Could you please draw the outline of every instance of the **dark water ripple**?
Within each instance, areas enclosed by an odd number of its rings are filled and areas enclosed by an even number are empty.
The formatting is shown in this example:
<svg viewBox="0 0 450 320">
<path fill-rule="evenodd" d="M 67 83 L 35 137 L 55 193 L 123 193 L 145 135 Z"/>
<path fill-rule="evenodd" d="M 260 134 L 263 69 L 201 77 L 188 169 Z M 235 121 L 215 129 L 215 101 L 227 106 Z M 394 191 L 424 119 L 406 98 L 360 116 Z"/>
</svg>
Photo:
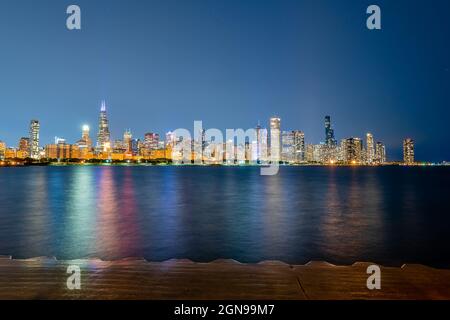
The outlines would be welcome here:
<svg viewBox="0 0 450 320">
<path fill-rule="evenodd" d="M 42 256 L 55 256 L 60 259 L 95 257 L 106 259 L 137 257 L 158 261 L 174 258 L 187 258 L 197 261 L 209 261 L 220 258 L 229 258 L 244 262 L 257 262 L 263 260 L 280 260 L 290 263 L 303 263 L 313 260 L 326 260 L 333 263 L 348 264 L 357 261 L 372 261 L 388 265 L 400 265 L 404 263 L 420 263 L 440 267 L 450 267 L 450 168 L 440 167 L 327 168 L 313 167 L 282 167 L 279 175 L 271 177 L 261 176 L 257 167 L 72 167 L 0 168 L 0 254 L 23 258 Z"/>
</svg>

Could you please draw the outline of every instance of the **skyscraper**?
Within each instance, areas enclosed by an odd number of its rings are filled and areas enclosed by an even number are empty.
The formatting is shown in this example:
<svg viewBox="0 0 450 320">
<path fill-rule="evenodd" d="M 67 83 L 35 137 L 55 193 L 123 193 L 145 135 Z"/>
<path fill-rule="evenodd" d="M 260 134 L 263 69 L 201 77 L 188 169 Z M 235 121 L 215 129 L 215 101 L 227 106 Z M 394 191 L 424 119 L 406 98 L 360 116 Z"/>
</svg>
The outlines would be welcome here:
<svg viewBox="0 0 450 320">
<path fill-rule="evenodd" d="M 283 131 L 281 141 L 282 141 L 281 146 L 281 161 L 290 163 L 294 162 L 294 158 L 295 154 L 294 149 L 294 133 L 291 131 Z"/>
<path fill-rule="evenodd" d="M 306 152 L 305 145 L 305 136 L 304 132 L 296 130 L 293 131 L 294 137 L 294 142 L 295 162 L 301 162 L 305 161 L 305 156 Z"/>
<path fill-rule="evenodd" d="M 0 140 L 0 160 L 4 160 L 5 159 L 6 149 L 6 143 L 4 143 L 4 142 Z"/>
<path fill-rule="evenodd" d="M 160 138 L 159 134 L 155 133 L 146 133 L 145 136 L 144 141 L 144 145 L 147 150 L 157 150 L 159 146 L 159 142 Z"/>
<path fill-rule="evenodd" d="M 100 152 L 106 151 L 111 146 L 110 137 L 109 123 L 107 117 L 106 109 L 106 105 L 105 101 L 102 101 L 99 119 L 99 125 L 97 141 L 97 150 Z"/>
<path fill-rule="evenodd" d="M 333 147 L 337 145 L 334 134 L 334 129 L 332 129 L 331 122 L 331 117 L 327 115 L 326 117 L 325 115 L 325 142 L 326 146 L 331 147 Z"/>
<path fill-rule="evenodd" d="M 373 164 L 375 160 L 375 149 L 373 136 L 371 133 L 367 133 L 366 137 L 367 149 L 367 163 L 369 164 Z"/>
<path fill-rule="evenodd" d="M 281 157 L 281 119 L 277 117 L 272 117 L 270 120 L 270 159 L 272 163 L 277 163 L 280 161 Z"/>
<path fill-rule="evenodd" d="M 386 162 L 386 149 L 382 142 L 377 142 L 376 145 L 375 158 L 375 162 L 379 164 L 382 164 Z"/>
<path fill-rule="evenodd" d="M 40 126 L 39 121 L 35 120 L 31 120 L 30 124 L 29 135 L 29 155 L 31 159 L 37 160 L 40 158 L 39 143 L 39 134 Z"/>
<path fill-rule="evenodd" d="M 82 148 L 91 148 L 92 146 L 92 141 L 90 138 L 90 128 L 88 125 L 84 125 L 82 128 L 82 138 L 78 141 L 77 141 L 76 145 Z"/>
<path fill-rule="evenodd" d="M 127 153 L 132 153 L 132 136 L 131 129 L 130 131 L 129 129 L 125 131 L 123 137 L 123 141 L 124 149 L 125 147 Z"/>
<path fill-rule="evenodd" d="M 268 136 L 267 129 L 262 127 L 258 124 L 256 128 L 256 159 L 257 163 L 261 163 L 268 160 Z"/>
<path fill-rule="evenodd" d="M 21 152 L 22 157 L 25 158 L 29 156 L 30 146 L 30 139 L 27 137 L 22 137 L 19 141 L 18 151 Z"/>
<path fill-rule="evenodd" d="M 414 140 L 408 138 L 403 141 L 403 145 L 404 163 L 407 164 L 412 164 L 415 162 L 414 147 Z"/>
<path fill-rule="evenodd" d="M 305 149 L 304 132 L 297 130 L 291 131 L 282 131 L 282 146 L 281 157 L 282 161 L 292 163 L 298 163 L 304 161 L 305 157 Z"/>
<path fill-rule="evenodd" d="M 350 164 L 360 164 L 362 161 L 362 151 L 363 149 L 362 144 L 362 140 L 359 138 L 349 138 L 342 140 L 341 146 L 342 144 L 342 146 L 344 162 Z"/>
</svg>

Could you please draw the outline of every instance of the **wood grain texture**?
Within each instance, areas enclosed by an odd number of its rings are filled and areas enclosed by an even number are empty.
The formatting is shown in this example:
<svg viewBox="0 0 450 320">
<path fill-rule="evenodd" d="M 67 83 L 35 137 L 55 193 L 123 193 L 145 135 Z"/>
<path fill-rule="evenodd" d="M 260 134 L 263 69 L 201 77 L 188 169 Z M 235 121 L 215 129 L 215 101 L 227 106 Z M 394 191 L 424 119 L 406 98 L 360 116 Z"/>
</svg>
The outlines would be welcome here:
<svg viewBox="0 0 450 320">
<path fill-rule="evenodd" d="M 39 258 L 24 260 L 14 260 L 9 257 L 0 257 L 0 299 L 148 299 L 219 300 L 224 299 L 245 300 L 256 299 L 297 300 L 310 299 L 314 300 L 343 299 L 441 299 L 450 300 L 450 270 L 440 270 L 418 265 L 406 265 L 401 268 L 382 267 L 381 290 L 368 290 L 366 286 L 367 275 L 366 270 L 371 263 L 357 263 L 351 266 L 336 266 L 323 262 L 312 262 L 305 265 L 291 265 L 274 261 L 263 262 L 258 264 L 243 264 L 230 260 L 220 260 L 208 263 L 197 263 L 186 260 L 171 260 L 163 262 L 150 262 L 130 259 L 110 262 L 96 259 L 65 261 L 60 261 L 50 258 Z M 66 281 L 69 276 L 66 272 L 69 265 L 79 265 L 82 271 L 82 290 L 73 291 L 67 290 Z"/>
</svg>

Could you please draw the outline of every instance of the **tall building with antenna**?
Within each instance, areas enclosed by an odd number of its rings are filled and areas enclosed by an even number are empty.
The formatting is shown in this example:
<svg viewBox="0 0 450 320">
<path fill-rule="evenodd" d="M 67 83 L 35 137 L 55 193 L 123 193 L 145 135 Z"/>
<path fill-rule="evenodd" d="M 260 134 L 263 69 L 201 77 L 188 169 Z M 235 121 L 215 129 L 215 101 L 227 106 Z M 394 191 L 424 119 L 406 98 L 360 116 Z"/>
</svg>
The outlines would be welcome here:
<svg viewBox="0 0 450 320">
<path fill-rule="evenodd" d="M 328 147 L 332 147 L 337 145 L 337 141 L 335 140 L 334 129 L 332 129 L 331 122 L 331 117 L 327 115 L 326 117 L 325 115 L 325 143 Z"/>
<path fill-rule="evenodd" d="M 101 152 L 106 151 L 111 147 L 110 136 L 109 123 L 107 118 L 106 105 L 105 101 L 102 101 L 101 106 L 100 114 L 99 118 L 97 142 L 97 151 Z"/>
</svg>

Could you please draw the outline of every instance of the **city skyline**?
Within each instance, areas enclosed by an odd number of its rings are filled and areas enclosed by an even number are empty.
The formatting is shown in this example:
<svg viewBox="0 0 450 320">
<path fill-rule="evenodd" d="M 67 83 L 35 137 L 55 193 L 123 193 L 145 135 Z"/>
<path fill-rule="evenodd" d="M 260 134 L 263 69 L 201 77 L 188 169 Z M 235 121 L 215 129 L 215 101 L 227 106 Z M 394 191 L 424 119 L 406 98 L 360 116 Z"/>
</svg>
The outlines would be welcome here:
<svg viewBox="0 0 450 320">
<path fill-rule="evenodd" d="M 254 137 L 248 136 L 242 141 L 249 140 L 243 144 L 237 140 L 231 143 L 235 156 L 231 155 L 225 148 L 230 143 L 227 137 L 223 142 L 223 161 L 229 164 L 230 157 L 239 163 L 240 159 L 237 153 L 242 152 L 242 157 L 247 161 L 259 163 L 265 163 L 282 162 L 287 163 L 356 164 L 364 164 L 368 165 L 389 163 L 402 160 L 387 159 L 386 145 L 382 141 L 374 140 L 373 133 L 367 133 L 365 142 L 355 135 L 349 137 L 336 140 L 331 116 L 327 114 L 324 118 L 324 139 L 319 144 L 315 144 L 305 138 L 305 134 L 302 130 L 282 128 L 282 119 L 276 115 L 268 120 L 268 128 L 262 126 L 260 122 L 254 128 Z M 167 155 L 167 147 L 172 150 L 175 146 L 184 145 L 186 137 L 176 136 L 172 130 L 163 134 L 147 131 L 143 137 L 135 137 L 131 129 L 125 129 L 122 140 L 111 137 L 108 116 L 106 100 L 102 100 L 99 112 L 97 138 L 95 146 L 90 136 L 91 130 L 90 126 L 86 124 L 82 126 L 81 139 L 73 143 L 69 142 L 63 137 L 55 136 L 54 143 L 40 143 L 40 122 L 34 119 L 30 121 L 29 136 L 20 138 L 16 147 L 8 145 L 1 140 L 0 158 L 30 158 L 35 160 L 44 159 L 96 159 L 125 160 L 128 153 L 134 160 L 155 158 L 153 152 L 164 150 L 162 158 L 175 160 L 176 154 Z M 205 133 L 216 128 L 202 129 L 201 138 L 201 151 L 194 146 L 198 142 L 194 132 L 188 129 L 181 129 L 189 132 L 189 139 L 194 145 L 190 146 L 193 153 L 200 153 L 203 162 L 205 146 L 217 144 L 216 137 L 214 141 L 205 139 Z M 410 165 L 416 163 L 414 147 L 415 141 L 411 138 L 405 138 L 403 142 L 403 162 Z M 217 154 L 213 156 L 218 161 Z M 166 139 L 159 139 L 165 135 Z M 422 162 L 431 162 L 426 160 Z"/>
</svg>

